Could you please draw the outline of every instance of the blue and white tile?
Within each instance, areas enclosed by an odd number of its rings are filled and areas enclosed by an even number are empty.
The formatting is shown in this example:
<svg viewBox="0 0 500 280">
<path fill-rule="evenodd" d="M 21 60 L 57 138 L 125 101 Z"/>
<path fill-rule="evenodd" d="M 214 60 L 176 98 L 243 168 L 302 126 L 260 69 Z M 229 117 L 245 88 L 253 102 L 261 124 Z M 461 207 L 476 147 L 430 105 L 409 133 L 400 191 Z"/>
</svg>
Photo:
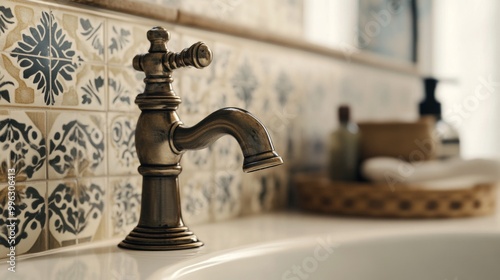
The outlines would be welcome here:
<svg viewBox="0 0 500 280">
<path fill-rule="evenodd" d="M 76 59 L 81 61 L 104 64 L 105 41 L 104 37 L 105 29 L 105 22 L 104 18 L 99 17 L 86 13 L 77 13 L 66 10 L 62 8 L 52 8 L 52 12 L 58 25 L 63 29 L 67 36 L 72 38 L 74 43 L 71 47 L 78 52 Z"/>
<path fill-rule="evenodd" d="M 49 249 L 52 249 L 77 244 L 77 239 L 79 222 L 78 197 L 80 194 L 77 182 L 75 179 L 65 179 L 67 180 L 48 181 L 47 199 L 48 207 L 48 211 Z"/>
<path fill-rule="evenodd" d="M 219 221 L 237 217 L 241 214 L 242 208 L 242 193 L 243 189 L 242 176 L 242 171 L 233 171 L 221 170 L 215 172 L 214 187 L 215 189 L 213 198 L 212 207 L 214 215 L 214 220 Z"/>
<path fill-rule="evenodd" d="M 245 206 L 244 211 L 245 214 L 251 214 L 265 212 L 274 209 L 277 193 L 277 189 L 273 171 L 271 170 L 265 170 L 254 173 L 243 175 L 243 183 L 242 187 L 243 189 L 242 200 Z"/>
<path fill-rule="evenodd" d="M 121 177 L 112 177 L 108 178 L 108 187 L 111 197 L 108 211 L 110 211 L 110 227 L 112 236 L 124 236 L 130 232 L 138 223 L 139 219 L 141 204 L 142 182 L 142 176 L 131 176 L 125 177 L 119 176 Z"/>
<path fill-rule="evenodd" d="M 45 241 L 46 227 L 46 204 L 45 200 L 47 189 L 46 182 L 39 181 L 33 182 L 28 182 L 20 181 L 16 178 L 14 194 L 14 209 L 9 210 L 8 203 L 12 195 L 8 188 L 8 183 L 3 181 L 3 178 L 7 178 L 7 171 L 3 165 L 0 170 L 2 181 L 0 184 L 0 212 L 2 219 L 0 219 L 0 228 L 6 229 L 0 231 L 0 255 L 5 256 L 9 251 L 9 247 L 14 246 L 16 255 L 39 252 L 47 249 L 47 245 Z M 14 239 L 10 239 L 10 230 L 6 227 L 11 223 L 7 220 L 9 217 L 16 218 L 14 229 Z M 14 240 L 12 244 L 10 240 Z"/>
<path fill-rule="evenodd" d="M 105 235 L 102 231 L 106 227 L 100 223 L 106 221 L 103 218 L 105 208 L 105 178 L 85 178 L 76 180 L 67 180 L 49 181 L 48 186 L 48 198 L 49 230 L 50 234 L 49 241 L 50 248 L 54 248 L 82 243 L 101 238 Z"/>
<path fill-rule="evenodd" d="M 232 136 L 227 135 L 218 139 L 212 146 L 212 150 L 214 154 L 214 166 L 216 170 L 224 170 L 232 172 L 237 171 L 242 172 L 243 160 L 243 154 L 240 147 L 238 143 Z"/>
<path fill-rule="evenodd" d="M 77 236 L 79 244 L 93 241 L 103 239 L 107 236 L 106 214 L 107 210 L 106 191 L 106 178 L 102 177 L 95 177 L 91 178 L 81 178 L 77 179 L 78 188 L 78 192 L 76 192 L 78 207 L 78 227 Z"/>
<path fill-rule="evenodd" d="M 31 91 L 32 98 L 24 97 L 21 103 L 39 106 L 52 106 L 57 105 L 62 102 L 66 90 L 63 85 L 65 82 L 74 80 L 78 69 L 80 66 L 80 52 L 76 49 L 76 44 L 74 40 L 55 19 L 52 13 L 41 11 L 39 20 L 33 25 L 22 30 L 19 35 L 20 39 L 8 49 L 10 60 L 17 68 L 19 72 L 18 76 L 23 78 L 27 86 Z"/>
<path fill-rule="evenodd" d="M 12 91 L 11 87 L 9 104 L 12 105 L 44 107 L 51 104 L 51 98 L 57 95 L 51 90 L 52 86 L 51 81 L 56 81 L 61 79 L 56 76 L 51 80 L 50 60 L 48 57 L 28 56 L 16 54 L 2 54 L 3 64 L 7 73 L 17 82 L 18 86 Z"/>
<path fill-rule="evenodd" d="M 61 79 L 59 82 L 55 81 L 49 95 L 45 96 L 53 107 L 83 110 L 97 110 L 101 111 L 106 109 L 106 90 L 105 67 L 100 65 L 85 64 L 83 63 L 73 70 L 76 72 L 67 79 Z M 66 60 L 51 60 L 51 63 L 54 67 L 60 63 L 66 63 Z M 38 103 L 43 101 L 39 100 Z"/>
<path fill-rule="evenodd" d="M 6 105 L 6 106 L 15 104 L 17 101 L 16 91 L 17 92 L 21 89 L 19 85 L 20 84 L 16 78 L 19 71 L 17 69 L 12 63 L 10 59 L 8 58 L 6 54 L 0 53 L 0 105 Z"/>
<path fill-rule="evenodd" d="M 76 93 L 77 93 L 78 103 L 77 107 L 81 109 L 103 111 L 107 109 L 107 83 L 105 67 L 103 66 L 87 64 L 83 64 L 80 72 L 78 73 L 77 78 L 74 84 Z"/>
<path fill-rule="evenodd" d="M 208 105 L 211 90 L 214 90 L 214 85 L 215 79 L 213 66 L 211 65 L 202 69 L 198 69 L 191 67 L 184 69 L 174 70 L 173 75 L 174 79 L 181 75 L 180 91 L 179 95 L 182 99 L 182 103 L 179 108 L 179 114 L 204 114 L 208 113 Z M 212 41 L 204 37 L 191 35 L 187 35 L 184 33 L 181 38 L 180 44 L 183 49 L 189 47 L 196 42 L 203 41 L 210 47 L 213 45 Z"/>
<path fill-rule="evenodd" d="M 134 102 L 137 95 L 144 92 L 145 85 L 143 80 L 145 76 L 143 72 L 136 71 L 131 67 L 108 67 L 108 111 L 139 112 L 139 108 Z"/>
<path fill-rule="evenodd" d="M 31 54 L 40 56 L 49 57 L 50 39 L 50 12 L 48 7 L 35 3 L 24 3 L 12 1 L 2 1 L 1 7 L 2 21 L 4 27 L 0 37 L 0 49 L 9 52 L 18 46 L 18 43 L 23 41 L 23 35 L 28 35 L 32 32 L 34 32 L 40 36 L 35 36 L 39 40 L 29 42 L 25 47 L 32 50 Z M 34 30 L 29 29 L 34 28 Z"/>
<path fill-rule="evenodd" d="M 146 35 L 150 27 L 112 19 L 107 19 L 107 41 L 105 45 L 107 49 L 107 63 L 119 66 L 128 65 L 132 65 L 132 60 L 134 56 L 138 54 L 147 53 L 150 45 Z"/>
<path fill-rule="evenodd" d="M 179 177 L 180 190 L 182 213 L 183 218 L 187 225 L 206 223 L 213 220 L 213 216 L 211 205 L 212 205 L 215 193 L 214 184 L 214 173 L 207 171 L 194 172 L 192 171 L 183 171 Z"/>
<path fill-rule="evenodd" d="M 138 115 L 121 113 L 110 113 L 108 115 L 108 124 L 107 126 L 109 130 L 108 135 L 108 170 L 110 175 L 116 175 L 137 174 L 137 169 L 140 164 L 137 155 L 135 141 L 135 133 Z"/>
<path fill-rule="evenodd" d="M 49 179 L 56 179 L 72 177 L 98 176 L 106 174 L 106 156 L 105 158 L 106 146 L 105 113 L 91 113 L 60 111 L 50 111 L 47 118 L 48 128 L 48 165 L 49 163 L 48 172 Z"/>
<path fill-rule="evenodd" d="M 1 165 L 9 168 L 15 169 L 16 176 L 20 181 L 46 179 L 46 174 L 47 168 L 45 163 L 47 155 L 47 147 L 45 133 L 45 112 L 34 111 L 6 110 L 0 110 L 0 137 L 2 144 L 0 144 L 0 150 L 5 156 L 0 161 Z"/>
<path fill-rule="evenodd" d="M 198 172 L 186 171 L 181 174 L 179 178 L 181 197 L 181 203 L 183 218 L 187 225 L 206 223 L 212 220 L 211 206 L 214 195 L 214 178 L 212 172 L 204 171 Z"/>
<path fill-rule="evenodd" d="M 260 101 L 257 98 L 260 88 L 264 82 L 260 76 L 259 70 L 256 62 L 255 61 L 256 57 L 252 57 L 252 54 L 248 53 L 243 53 L 240 57 L 237 65 L 234 72 L 231 76 L 229 81 L 233 89 L 235 97 L 242 102 L 242 107 L 245 109 L 250 109 L 255 107 L 254 103 Z M 254 55 L 259 56 L 255 52 Z"/>
<path fill-rule="evenodd" d="M 209 113 L 224 107 L 244 107 L 245 105 L 244 101 L 236 96 L 233 84 L 229 82 L 233 76 L 237 68 L 237 60 L 241 50 L 230 42 L 227 43 L 222 40 L 227 40 L 227 38 L 221 36 L 221 43 L 218 41 L 214 43 L 214 51 L 213 49 L 214 56 L 212 64 L 208 67 L 214 72 L 215 77 L 212 88 L 208 93 Z"/>
<path fill-rule="evenodd" d="M 193 171 L 211 171 L 214 163 L 213 152 L 213 145 L 206 148 L 198 150 L 187 150 L 183 155 L 181 161 L 182 169 L 188 172 Z M 195 114 L 197 115 L 184 114 L 181 120 L 184 126 L 189 127 L 196 125 L 200 121 L 207 116 Z"/>
<path fill-rule="evenodd" d="M 11 31 L 17 27 L 18 23 L 18 16 L 15 12 L 16 3 L 8 1 L 4 1 L 0 6 L 0 50 L 4 50 L 6 46 L 8 36 Z"/>
<path fill-rule="evenodd" d="M 37 92 L 35 96 L 34 105 L 46 105 L 51 106 L 56 105 L 61 102 L 66 89 L 64 88 L 63 83 L 74 80 L 77 71 L 81 63 L 81 54 L 76 48 L 76 42 L 56 19 L 52 13 L 42 11 L 39 22 L 35 24 L 37 28 L 33 27 L 27 28 L 22 31 L 22 39 L 17 42 L 7 51 L 11 52 L 10 56 L 22 73 L 22 77 L 28 81 L 31 88 Z"/>
</svg>

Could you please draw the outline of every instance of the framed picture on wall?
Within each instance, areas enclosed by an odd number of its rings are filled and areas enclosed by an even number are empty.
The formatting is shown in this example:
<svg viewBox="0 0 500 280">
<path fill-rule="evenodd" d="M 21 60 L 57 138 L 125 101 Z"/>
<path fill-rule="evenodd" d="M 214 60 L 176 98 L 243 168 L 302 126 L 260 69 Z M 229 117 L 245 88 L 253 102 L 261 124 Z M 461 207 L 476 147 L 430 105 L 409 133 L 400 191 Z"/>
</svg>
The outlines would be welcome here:
<svg viewBox="0 0 500 280">
<path fill-rule="evenodd" d="M 417 63 L 417 41 L 418 37 L 417 28 L 417 5 L 416 0 L 359 0 L 358 27 L 358 45 L 360 49 L 375 53 L 382 56 L 401 61 Z"/>
</svg>

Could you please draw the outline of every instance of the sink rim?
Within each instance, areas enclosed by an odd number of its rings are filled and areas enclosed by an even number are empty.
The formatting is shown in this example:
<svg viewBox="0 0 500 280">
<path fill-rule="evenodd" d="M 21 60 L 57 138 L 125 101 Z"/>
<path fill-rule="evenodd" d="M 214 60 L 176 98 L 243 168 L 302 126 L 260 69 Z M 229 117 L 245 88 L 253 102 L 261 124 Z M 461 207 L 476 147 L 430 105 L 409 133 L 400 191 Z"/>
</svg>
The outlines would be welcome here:
<svg viewBox="0 0 500 280">
<path fill-rule="evenodd" d="M 274 253 L 286 251 L 291 249 L 309 248 L 318 244 L 317 238 L 333 238 L 333 242 L 338 246 L 348 245 L 357 242 L 375 242 L 378 240 L 382 241 L 390 239 L 408 240 L 426 238 L 441 238 L 444 236 L 452 236 L 462 238 L 479 238 L 484 237 L 500 239 L 500 231 L 488 229 L 463 229 L 457 230 L 449 229 L 435 230 L 423 229 L 425 230 L 401 229 L 397 230 L 393 229 L 389 231 L 385 230 L 376 230 L 369 232 L 318 234 L 309 235 L 259 243 L 245 245 L 197 256 L 191 259 L 182 261 L 170 266 L 157 270 L 149 279 L 177 279 L 208 267 L 222 265 L 238 259 L 242 259 L 250 257 L 263 256 Z"/>
</svg>

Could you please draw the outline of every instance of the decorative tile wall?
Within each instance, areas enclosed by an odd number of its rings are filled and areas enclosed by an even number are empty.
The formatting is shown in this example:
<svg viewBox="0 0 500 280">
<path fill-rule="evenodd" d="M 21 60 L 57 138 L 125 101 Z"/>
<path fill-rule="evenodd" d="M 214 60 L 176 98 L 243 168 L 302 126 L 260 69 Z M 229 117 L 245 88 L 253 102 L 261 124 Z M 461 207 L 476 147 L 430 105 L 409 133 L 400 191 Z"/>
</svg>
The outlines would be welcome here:
<svg viewBox="0 0 500 280">
<path fill-rule="evenodd" d="M 205 41 L 213 50 L 215 60 L 207 69 L 182 69 L 174 73 L 174 88 L 183 99 L 179 109 L 180 117 L 186 125 L 194 125 L 212 111 L 225 106 L 237 106 L 251 111 L 267 126 L 278 152 L 286 162 L 283 166 L 250 174 L 241 171 L 243 157 L 237 142 L 230 137 L 223 137 L 208 149 L 187 152 L 182 159 L 183 172 L 180 178 L 183 213 L 188 224 L 212 222 L 285 208 L 291 170 L 320 166 L 325 163 L 327 135 L 336 127 L 335 110 L 340 103 L 351 104 L 355 120 L 410 119 L 417 117 L 416 105 L 421 93 L 419 78 L 347 62 L 339 59 L 205 31 L 150 21 L 145 19 L 138 21 L 123 17 L 56 5 L 17 0 L 0 2 L 0 259 L 7 253 L 8 183 L 8 169 L 15 169 L 16 215 L 21 220 L 15 230 L 17 255 L 126 235 L 137 223 L 140 211 L 141 179 L 136 170 L 138 165 L 134 139 L 136 122 L 140 112 L 134 102 L 135 96 L 143 90 L 143 74 L 132 69 L 131 60 L 135 54 L 147 52 L 146 30 L 155 25 L 162 25 L 171 31 L 170 49 L 178 51 L 199 40 Z M 300 1 L 280 1 L 265 5 L 299 5 Z M 181 4 L 191 8 L 191 0 Z M 181 5 L 179 1 L 168 1 L 175 5 Z"/>
</svg>

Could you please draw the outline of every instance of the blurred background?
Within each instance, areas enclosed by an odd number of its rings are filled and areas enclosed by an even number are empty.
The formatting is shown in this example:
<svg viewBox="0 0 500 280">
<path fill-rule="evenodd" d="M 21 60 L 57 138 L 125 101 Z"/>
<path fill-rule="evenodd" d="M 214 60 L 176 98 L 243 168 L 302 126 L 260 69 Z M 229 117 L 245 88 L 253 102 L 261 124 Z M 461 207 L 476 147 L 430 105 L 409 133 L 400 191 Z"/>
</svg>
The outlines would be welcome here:
<svg viewBox="0 0 500 280">
<path fill-rule="evenodd" d="M 494 1 L 469 1 L 465 0 L 453 1 L 432 1 L 428 0 L 408 1 L 338 1 L 304 0 L 304 35 L 313 42 L 327 45 L 335 49 L 376 53 L 390 60 L 415 61 L 419 75 L 435 77 L 442 80 L 436 90 L 437 97 L 442 103 L 443 118 L 451 123 L 460 133 L 462 156 L 467 158 L 482 157 L 499 157 L 498 135 L 498 92 L 499 71 L 495 61 L 498 56 L 497 23 L 498 4 Z M 476 94 L 480 94 L 480 88 L 485 80 L 491 85 L 490 94 L 484 93 L 486 97 L 481 100 L 474 98 Z"/>
<path fill-rule="evenodd" d="M 284 166 L 244 175 L 241 168 L 243 158 L 238 143 L 230 137 L 223 137 L 208 149 L 187 152 L 182 159 L 183 172 L 180 177 L 183 216 L 189 225 L 215 222 L 290 208 L 293 196 L 295 202 L 306 197 L 294 193 L 295 176 L 302 172 L 341 171 L 353 175 L 345 180 L 360 181 L 360 165 L 370 157 L 383 156 L 412 161 L 412 152 L 423 153 L 418 160 L 440 159 L 438 145 L 449 146 L 460 166 L 436 162 L 451 178 L 455 172 L 487 170 L 489 175 L 498 173 L 493 162 L 464 162 L 473 159 L 498 159 L 500 155 L 500 63 L 499 2 L 492 0 L 257 0 L 125 0 L 121 1 L 81 0 L 35 1 L 8 0 L 0 3 L 0 173 L 0 195 L 7 190 L 7 169 L 15 169 L 18 215 L 29 216 L 17 233 L 18 254 L 33 253 L 66 246 L 126 235 L 137 223 L 139 217 L 142 179 L 137 170 L 139 163 L 135 147 L 135 128 L 140 111 L 133 101 L 144 89 L 144 73 L 133 70 L 131 63 L 134 56 L 148 51 L 147 31 L 153 26 L 162 25 L 171 33 L 168 49 L 178 52 L 198 41 L 204 41 L 214 51 L 213 63 L 205 69 L 181 69 L 173 73 L 173 87 L 183 101 L 177 112 L 186 126 L 194 125 L 216 109 L 232 106 L 248 109 L 265 124 L 284 162 Z M 400 167 L 398 162 L 390 168 L 363 176 L 364 184 Z M 6 256 L 7 246 L 5 232 L 0 232 L 0 255 Z M 393 202 L 399 214 L 408 209 L 407 199 Z M 383 199 L 395 193 L 383 185 L 383 191 L 375 192 Z M 327 207 L 334 201 L 320 196 L 314 201 Z M 471 211 L 479 209 L 472 199 L 467 204 Z M 370 213 L 381 204 L 374 204 L 363 209 Z M 432 121 L 420 121 L 423 115 L 431 115 Z M 0 211 L 7 218 L 4 198 Z M 414 146 L 418 139 L 432 144 Z M 337 205 L 351 205 L 348 197 Z M 404 175 L 402 181 L 419 180 Z M 348 161 L 354 168 L 344 170 Z M 334 192 L 332 199 L 342 197 Z"/>
</svg>

